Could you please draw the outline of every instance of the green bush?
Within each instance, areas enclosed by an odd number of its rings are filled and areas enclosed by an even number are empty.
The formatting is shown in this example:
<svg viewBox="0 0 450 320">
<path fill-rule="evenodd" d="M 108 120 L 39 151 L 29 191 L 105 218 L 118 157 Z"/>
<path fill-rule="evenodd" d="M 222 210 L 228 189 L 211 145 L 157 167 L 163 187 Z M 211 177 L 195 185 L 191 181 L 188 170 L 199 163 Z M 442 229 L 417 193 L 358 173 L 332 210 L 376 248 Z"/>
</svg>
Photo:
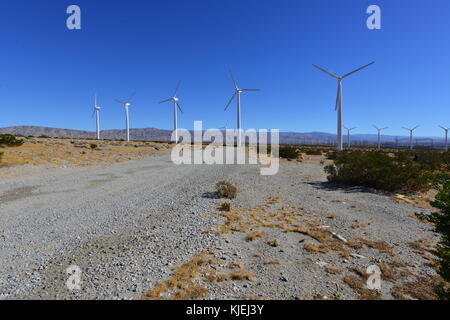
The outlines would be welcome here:
<svg viewBox="0 0 450 320">
<path fill-rule="evenodd" d="M 332 183 L 354 186 L 363 186 L 388 191 L 399 191 L 410 192 L 427 190 L 432 186 L 430 182 L 434 176 L 434 172 L 429 166 L 413 161 L 406 152 L 391 154 L 375 151 L 345 151 L 336 154 L 333 165 L 326 166 L 325 170 L 328 174 L 328 181 Z"/>
<path fill-rule="evenodd" d="M 304 151 L 306 155 L 322 155 L 322 150 L 318 149 L 307 149 Z"/>
<path fill-rule="evenodd" d="M 23 139 L 18 139 L 14 136 L 9 134 L 4 134 L 0 135 L 0 144 L 6 145 L 10 147 L 15 147 L 23 145 L 24 141 Z"/>
<path fill-rule="evenodd" d="M 445 281 L 447 285 L 440 285 L 435 289 L 440 299 L 450 300 L 450 285 L 449 287 L 450 279 L 450 179 L 445 179 L 436 182 L 436 186 L 439 191 L 431 205 L 440 210 L 427 217 L 427 220 L 431 222 L 435 225 L 435 232 L 440 233 L 441 237 L 435 253 L 439 260 L 439 274 Z"/>
<path fill-rule="evenodd" d="M 2 160 L 2 158 L 4 154 L 3 152 L 0 152 L 0 163 Z"/>
<path fill-rule="evenodd" d="M 93 149 L 97 149 L 98 147 L 98 145 L 96 144 L 90 144 L 90 148 Z"/>
<path fill-rule="evenodd" d="M 280 158 L 289 159 L 296 159 L 299 157 L 300 153 L 297 148 L 290 146 L 280 146 L 279 149 L 279 156 Z"/>
</svg>

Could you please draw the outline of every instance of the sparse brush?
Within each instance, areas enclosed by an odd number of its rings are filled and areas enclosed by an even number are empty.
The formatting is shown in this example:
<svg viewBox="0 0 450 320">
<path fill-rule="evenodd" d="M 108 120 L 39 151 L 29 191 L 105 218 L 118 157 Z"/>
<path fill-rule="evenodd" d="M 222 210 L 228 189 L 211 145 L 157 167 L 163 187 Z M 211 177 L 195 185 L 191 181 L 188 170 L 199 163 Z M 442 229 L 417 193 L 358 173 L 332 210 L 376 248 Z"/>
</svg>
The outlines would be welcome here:
<svg viewBox="0 0 450 320">
<path fill-rule="evenodd" d="M 260 231 L 258 230 L 254 230 L 256 231 L 253 231 L 247 234 L 246 239 L 246 241 L 250 242 L 256 240 L 257 238 L 261 238 L 263 235 L 264 234 Z"/>
<path fill-rule="evenodd" d="M 90 148 L 93 149 L 97 149 L 98 147 L 98 145 L 96 144 L 90 144 Z"/>
<path fill-rule="evenodd" d="M 216 186 L 217 193 L 222 197 L 230 199 L 234 199 L 236 197 L 237 193 L 237 187 L 231 183 L 232 182 L 226 180 L 222 180 L 217 183 Z"/>
<path fill-rule="evenodd" d="M 23 145 L 24 141 L 23 139 L 18 139 L 14 136 L 9 134 L 1 134 L 0 137 L 0 145 L 5 145 L 9 147 L 17 147 Z"/>
<path fill-rule="evenodd" d="M 394 154 L 390 154 L 374 151 L 346 151 L 335 154 L 334 165 L 329 165 L 325 167 L 325 172 L 328 173 L 328 181 L 332 183 L 353 186 L 360 186 L 373 188 L 388 191 L 396 191 L 411 192 L 428 190 L 431 186 L 430 182 L 435 174 L 434 168 L 425 162 L 415 161 L 408 153 L 400 152 Z"/>
<path fill-rule="evenodd" d="M 222 202 L 219 205 L 220 210 L 228 212 L 231 210 L 231 204 L 228 202 L 224 202 L 226 201 Z"/>
<path fill-rule="evenodd" d="M 273 239 L 274 240 L 269 240 L 267 243 L 269 246 L 276 247 L 278 246 L 278 244 L 277 240 Z"/>
<path fill-rule="evenodd" d="M 279 149 L 279 156 L 280 158 L 289 159 L 293 160 L 299 158 L 300 154 L 299 150 L 295 147 L 289 146 L 280 146 Z"/>
</svg>

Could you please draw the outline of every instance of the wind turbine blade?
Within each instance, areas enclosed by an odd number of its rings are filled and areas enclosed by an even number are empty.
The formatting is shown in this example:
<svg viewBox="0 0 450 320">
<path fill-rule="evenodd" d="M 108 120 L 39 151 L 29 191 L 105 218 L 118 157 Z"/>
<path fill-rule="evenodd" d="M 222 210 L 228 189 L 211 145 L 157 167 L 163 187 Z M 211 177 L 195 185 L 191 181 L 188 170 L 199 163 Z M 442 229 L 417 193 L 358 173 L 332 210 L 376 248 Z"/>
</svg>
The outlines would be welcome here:
<svg viewBox="0 0 450 320">
<path fill-rule="evenodd" d="M 412 129 L 413 131 L 420 127 L 420 125 L 418 125 Z"/>
<path fill-rule="evenodd" d="M 349 130 L 346 126 L 342 126 L 347 130 Z"/>
<path fill-rule="evenodd" d="M 411 131 L 411 129 L 405 127 L 401 127 L 406 130 Z"/>
<path fill-rule="evenodd" d="M 341 83 L 339 80 L 338 85 L 338 89 L 336 101 L 335 111 L 337 111 L 340 106 L 341 100 Z"/>
<path fill-rule="evenodd" d="M 224 110 L 225 111 L 226 111 L 232 102 L 235 96 L 236 96 L 236 92 L 234 92 L 234 93 L 226 106 Z"/>
<path fill-rule="evenodd" d="M 178 81 L 177 86 L 174 92 L 173 97 L 175 97 L 180 87 L 181 81 L 182 80 Z"/>
<path fill-rule="evenodd" d="M 115 101 L 121 104 L 125 104 L 127 102 L 125 102 L 115 99 Z"/>
<path fill-rule="evenodd" d="M 381 130 L 385 130 L 389 128 L 390 127 L 384 127 L 386 128 L 382 128 Z"/>
<path fill-rule="evenodd" d="M 373 125 L 373 126 L 375 129 L 380 130 L 377 126 Z"/>
<path fill-rule="evenodd" d="M 243 91 L 262 91 L 259 89 L 240 89 Z"/>
<path fill-rule="evenodd" d="M 130 102 L 133 98 L 135 96 L 136 92 L 134 92 L 129 98 L 126 102 L 126 103 Z"/>
<path fill-rule="evenodd" d="M 232 72 L 231 71 L 230 69 L 230 74 L 234 85 L 237 90 L 238 88 L 238 86 L 236 81 L 234 77 Z"/>
<path fill-rule="evenodd" d="M 343 79 L 363 69 L 375 63 L 376 62 L 372 62 L 368 64 L 353 71 L 343 76 L 342 79 Z"/>
<path fill-rule="evenodd" d="M 176 104 L 181 113 L 185 114 L 184 113 L 183 110 L 181 108 L 180 104 L 177 102 Z"/>
<path fill-rule="evenodd" d="M 94 110 L 91 117 L 92 119 L 94 117 L 96 110 L 94 108 Z"/>
<path fill-rule="evenodd" d="M 339 77 L 328 71 L 314 64 L 312 64 L 314 67 L 327 74 L 336 79 L 339 79 Z"/>
<path fill-rule="evenodd" d="M 171 101 L 173 101 L 173 98 L 171 98 L 164 100 L 159 102 L 159 103 L 163 103 Z"/>
</svg>

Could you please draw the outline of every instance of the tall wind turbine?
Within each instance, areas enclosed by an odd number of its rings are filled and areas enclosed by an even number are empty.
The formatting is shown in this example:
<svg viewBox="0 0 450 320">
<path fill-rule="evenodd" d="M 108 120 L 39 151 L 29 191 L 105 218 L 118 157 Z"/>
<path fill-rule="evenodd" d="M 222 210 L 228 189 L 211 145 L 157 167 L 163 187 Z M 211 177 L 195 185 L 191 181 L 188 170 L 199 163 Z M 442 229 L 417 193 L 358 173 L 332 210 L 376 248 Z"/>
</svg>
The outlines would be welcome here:
<svg viewBox="0 0 450 320">
<path fill-rule="evenodd" d="M 377 130 L 378 134 L 378 150 L 382 149 L 381 148 L 381 131 L 388 129 L 388 127 L 382 128 L 378 128 L 377 126 L 373 125 L 373 127 Z"/>
<path fill-rule="evenodd" d="M 178 82 L 178 83 L 175 91 L 172 98 L 167 99 L 160 102 L 161 103 L 163 103 L 171 101 L 173 102 L 174 122 L 175 142 L 176 143 L 178 143 L 178 137 L 177 118 L 177 109 L 179 109 L 182 114 L 183 112 L 183 111 L 180 106 L 179 102 L 179 98 L 176 97 L 176 95 L 180 87 L 181 81 Z"/>
<path fill-rule="evenodd" d="M 338 81 L 338 87 L 335 110 L 338 112 L 337 137 L 337 150 L 341 152 L 343 148 L 342 135 L 342 80 L 355 73 L 375 63 L 373 62 L 370 63 L 351 72 L 344 75 L 344 76 L 340 77 L 314 64 L 312 65 L 316 68 L 334 78 Z"/>
<path fill-rule="evenodd" d="M 417 125 L 417 126 L 411 129 L 409 128 L 403 127 L 403 129 L 408 130 L 410 133 L 410 150 L 414 149 L 413 148 L 413 131 L 417 129 L 421 125 Z"/>
<path fill-rule="evenodd" d="M 238 134 L 237 141 L 237 146 L 241 148 L 242 142 L 241 121 L 241 100 L 240 96 L 242 92 L 255 91 L 260 91 L 260 89 L 241 89 L 239 88 L 235 79 L 231 71 L 230 72 L 230 73 L 235 89 L 234 93 L 225 108 L 224 111 L 226 111 L 232 102 L 235 97 L 237 96 L 237 136 Z"/>
<path fill-rule="evenodd" d="M 445 151 L 448 151 L 448 132 L 450 129 L 450 128 L 442 127 L 444 126 L 438 126 L 441 128 L 445 131 Z"/>
<path fill-rule="evenodd" d="M 350 135 L 351 131 L 355 130 L 358 127 L 348 128 L 344 126 L 344 127 L 347 131 L 347 148 L 350 148 Z"/>
<path fill-rule="evenodd" d="M 131 106 L 130 102 L 134 95 L 134 92 L 127 101 L 121 101 L 116 99 L 115 101 L 119 103 L 124 105 L 125 110 L 126 122 L 126 137 L 127 141 L 130 141 L 129 128 L 129 107 Z"/>
<path fill-rule="evenodd" d="M 95 114 L 96 118 L 96 124 L 97 140 L 100 140 L 100 134 L 99 117 L 99 113 L 101 108 L 97 105 L 97 95 L 95 95 L 94 103 L 94 107 L 92 115 L 92 118 Z"/>
</svg>

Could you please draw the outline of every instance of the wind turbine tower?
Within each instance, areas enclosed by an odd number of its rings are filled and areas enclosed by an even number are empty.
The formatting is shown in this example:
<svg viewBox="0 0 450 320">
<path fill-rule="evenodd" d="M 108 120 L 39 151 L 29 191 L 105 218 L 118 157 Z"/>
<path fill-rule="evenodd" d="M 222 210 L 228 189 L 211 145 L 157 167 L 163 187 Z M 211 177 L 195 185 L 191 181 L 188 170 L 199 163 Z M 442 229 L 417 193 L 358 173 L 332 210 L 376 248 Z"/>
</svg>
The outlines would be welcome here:
<svg viewBox="0 0 450 320">
<path fill-rule="evenodd" d="M 116 99 L 116 103 L 117 102 L 123 105 L 124 105 L 125 110 L 126 124 L 126 139 L 129 143 L 130 139 L 129 128 L 129 107 L 131 106 L 130 102 L 134 95 L 134 92 L 127 101 L 121 101 Z"/>
<path fill-rule="evenodd" d="M 402 127 L 404 128 L 402 129 L 408 130 L 410 133 L 410 139 L 409 137 L 410 145 L 410 150 L 413 150 L 413 134 L 414 130 L 415 130 L 419 127 L 421 126 L 419 125 L 417 125 L 417 126 L 411 129 L 411 128 Z"/>
<path fill-rule="evenodd" d="M 442 128 L 445 132 L 445 151 L 448 151 L 448 133 L 450 129 L 450 128 L 445 128 L 447 127 L 440 126 L 440 128 Z"/>
<path fill-rule="evenodd" d="M 375 63 L 373 62 L 368 64 L 340 77 L 314 64 L 312 65 L 316 68 L 334 78 L 338 81 L 338 87 L 335 110 L 338 112 L 337 131 L 337 149 L 339 152 L 343 150 L 342 131 L 342 81 L 349 76 Z"/>
<path fill-rule="evenodd" d="M 160 103 L 173 102 L 173 110 L 174 120 L 173 118 L 174 123 L 173 123 L 175 135 L 175 143 L 178 143 L 178 137 L 177 118 L 177 110 L 178 108 L 181 113 L 184 113 L 179 103 L 179 98 L 176 96 L 178 92 L 180 87 L 181 81 L 179 81 L 176 88 L 172 98 L 167 99 L 160 102 Z"/>
<path fill-rule="evenodd" d="M 373 125 L 373 127 L 377 130 L 378 136 L 378 144 L 377 142 L 378 150 L 382 149 L 381 148 L 381 131 L 388 129 L 388 127 L 382 128 L 378 128 L 377 126 Z"/>
<path fill-rule="evenodd" d="M 237 146 L 241 148 L 242 142 L 241 121 L 241 94 L 242 92 L 255 91 L 261 91 L 258 89 L 241 89 L 239 88 L 235 79 L 231 71 L 230 72 L 230 73 L 235 89 L 234 93 L 226 106 L 224 111 L 226 111 L 232 102 L 235 97 L 237 96 Z"/>
<path fill-rule="evenodd" d="M 97 105 L 97 95 L 95 95 L 94 104 L 94 108 L 92 116 L 92 118 L 95 114 L 96 118 L 96 126 L 97 140 L 100 140 L 100 132 L 99 117 L 99 113 L 101 108 Z"/>
<path fill-rule="evenodd" d="M 351 144 L 350 143 L 350 135 L 351 131 L 355 130 L 356 128 L 357 127 L 349 128 L 348 128 L 344 126 L 344 127 L 347 131 L 347 148 L 350 148 Z"/>
</svg>

